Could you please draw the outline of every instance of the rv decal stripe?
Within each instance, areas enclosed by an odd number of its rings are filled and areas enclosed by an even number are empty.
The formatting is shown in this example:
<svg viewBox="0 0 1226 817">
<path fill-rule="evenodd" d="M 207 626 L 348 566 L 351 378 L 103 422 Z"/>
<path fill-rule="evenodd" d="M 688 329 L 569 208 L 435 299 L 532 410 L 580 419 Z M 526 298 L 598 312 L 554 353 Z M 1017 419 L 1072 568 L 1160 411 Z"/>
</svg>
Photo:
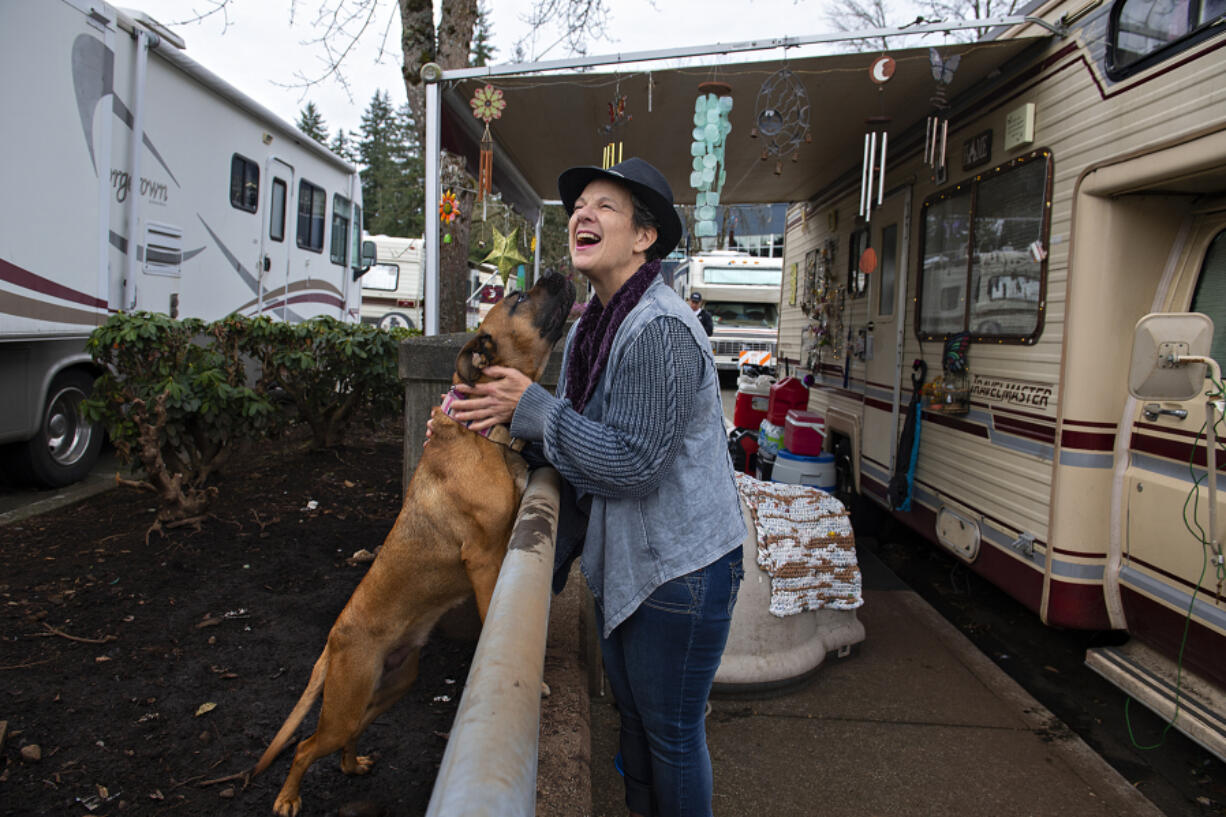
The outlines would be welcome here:
<svg viewBox="0 0 1226 817">
<path fill-rule="evenodd" d="M 1060 454 L 1060 465 L 1073 467 L 1103 469 L 1111 469 L 1114 464 L 1114 453 L 1092 454 L 1075 451 L 1062 450 Z"/>
<path fill-rule="evenodd" d="M 1065 430 L 1061 433 L 1061 446 L 1068 448 L 1104 452 L 1114 450 L 1115 438 L 1115 433 L 1097 433 L 1078 431 Z"/>
<path fill-rule="evenodd" d="M 1152 572 L 1157 573 L 1174 583 L 1184 586 L 1190 591 L 1196 589 L 1196 583 L 1186 580 L 1170 572 L 1147 561 L 1131 555 L 1129 559 L 1130 564 L 1139 565 Z M 1200 590 L 1198 595 L 1212 599 L 1216 602 L 1222 601 L 1224 597 L 1205 586 Z M 1189 534 L 1187 542 L 1193 542 Z"/>
<path fill-rule="evenodd" d="M 1139 591 L 1165 602 L 1179 610 L 1186 612 L 1192 604 L 1192 617 L 1220 631 L 1226 630 L 1226 612 L 1207 603 L 1198 598 L 1191 603 L 1192 595 L 1129 567 L 1123 567 L 1120 572 L 1121 581 Z"/>
<path fill-rule="evenodd" d="M 86 306 L 103 309 L 107 308 L 107 302 L 94 296 L 70 288 L 0 259 L 0 279 L 35 292 L 64 300 L 72 301 Z"/>
<path fill-rule="evenodd" d="M 1008 417 L 992 414 L 993 427 L 1002 432 L 1014 434 L 1032 439 L 1048 444 L 1055 444 L 1055 427 L 1043 427 L 1036 424 Z"/>
<path fill-rule="evenodd" d="M 1158 458 L 1134 451 L 1131 455 L 1132 464 L 1139 469 L 1181 481 L 1190 486 L 1192 482 L 1192 478 L 1186 458 L 1181 462 Z M 1226 475 L 1219 473 L 1217 477 L 1218 490 L 1226 491 Z M 1205 470 L 1202 462 L 1200 469 L 1195 470 L 1197 481 L 1204 482 L 1205 476 Z"/>
<path fill-rule="evenodd" d="M 1146 453 L 1156 456 L 1178 461 L 1182 463 L 1185 471 L 1190 458 L 1197 466 L 1205 467 L 1207 461 L 1205 444 L 1201 443 L 1197 444 L 1194 451 L 1191 444 L 1145 434 L 1133 433 L 1130 446 L 1133 451 Z M 1220 470 L 1226 462 L 1226 458 L 1220 450 L 1215 459 L 1216 467 Z"/>
<path fill-rule="evenodd" d="M 1136 422 L 1133 427 L 1135 434 L 1137 429 L 1143 429 L 1173 436 L 1180 436 L 1192 439 L 1196 439 L 1202 436 L 1202 432 L 1185 429 L 1142 422 Z"/>
<path fill-rule="evenodd" d="M 220 238 L 207 223 L 203 218 L 198 216 L 201 222 L 220 250 L 225 258 L 251 290 L 252 292 L 256 292 L 258 288 L 258 281 L 239 261 L 235 255 L 227 248 Z"/>
<path fill-rule="evenodd" d="M 103 324 L 105 313 L 100 312 L 96 313 L 34 299 L 0 290 L 0 314 L 7 314 L 27 319 L 48 321 L 57 323 L 93 327 Z"/>
<path fill-rule="evenodd" d="M 1067 426 L 1070 425 L 1097 428 L 1111 429 L 1113 434 L 1118 424 L 1111 422 L 1085 421 L 1066 419 L 1062 422 Z"/>
<path fill-rule="evenodd" d="M 288 292 L 301 292 L 306 290 L 317 289 L 327 291 L 335 295 L 337 302 L 341 302 L 341 293 L 327 282 L 319 279 L 307 279 L 294 282 L 288 286 L 265 291 L 264 296 L 267 299 L 283 298 Z M 252 299 L 232 311 L 239 312 L 244 312 L 256 305 L 258 299 Z M 270 307 L 266 304 L 263 309 L 267 311 Z M 291 299 L 291 303 L 295 301 Z"/>
<path fill-rule="evenodd" d="M 980 424 L 968 422 L 959 418 L 944 415 L 925 409 L 923 413 L 923 420 L 983 438 L 990 438 L 987 429 Z"/>
</svg>

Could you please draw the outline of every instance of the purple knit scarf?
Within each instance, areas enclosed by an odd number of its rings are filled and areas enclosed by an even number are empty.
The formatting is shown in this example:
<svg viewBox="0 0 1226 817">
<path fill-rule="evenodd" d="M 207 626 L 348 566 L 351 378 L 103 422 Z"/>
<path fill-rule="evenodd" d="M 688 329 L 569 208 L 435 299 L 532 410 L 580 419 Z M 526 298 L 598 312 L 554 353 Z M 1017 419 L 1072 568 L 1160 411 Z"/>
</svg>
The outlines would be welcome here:
<svg viewBox="0 0 1226 817">
<path fill-rule="evenodd" d="M 606 307 L 595 297 L 580 318 L 568 359 L 566 396 L 576 411 L 582 412 L 586 406 L 607 362 L 615 336 L 622 322 L 639 301 L 660 270 L 660 261 L 654 260 L 646 263 L 614 293 Z"/>
</svg>

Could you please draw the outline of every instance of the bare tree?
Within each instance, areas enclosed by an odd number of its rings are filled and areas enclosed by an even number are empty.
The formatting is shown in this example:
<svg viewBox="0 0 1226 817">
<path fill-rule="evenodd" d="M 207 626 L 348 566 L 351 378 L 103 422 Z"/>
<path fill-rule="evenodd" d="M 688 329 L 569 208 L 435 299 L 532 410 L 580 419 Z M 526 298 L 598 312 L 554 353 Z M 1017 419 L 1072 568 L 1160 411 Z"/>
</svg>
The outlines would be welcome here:
<svg viewBox="0 0 1226 817">
<path fill-rule="evenodd" d="M 885 0 L 835 0 L 827 9 L 825 15 L 828 23 L 836 30 L 851 33 L 871 29 L 882 29 L 890 26 L 889 17 L 890 11 Z M 888 48 L 888 38 L 884 37 L 854 39 L 847 42 L 852 48 L 863 51 Z"/>
<path fill-rule="evenodd" d="M 963 20 L 971 21 L 1014 14 L 1023 4 L 1022 0 L 927 0 L 926 4 L 933 18 L 944 21 Z M 983 37 L 988 31 L 988 27 L 980 27 L 950 33 L 951 40 L 968 41 Z"/>
<path fill-rule="evenodd" d="M 420 69 L 429 62 L 449 70 L 470 65 L 472 39 L 479 17 L 478 0 L 441 0 L 441 19 L 435 28 L 433 0 L 321 0 L 311 24 L 316 35 L 309 43 L 318 46 L 323 55 L 323 67 L 314 74 L 298 73 L 296 85 L 306 89 L 332 79 L 347 89 L 344 69 L 348 60 L 355 59 L 359 43 L 371 36 L 377 36 L 376 61 L 384 56 L 398 14 L 403 74 L 409 107 L 418 130 L 418 144 L 425 144 L 425 96 Z M 468 276 L 468 248 L 476 184 L 460 156 L 444 155 L 439 163 L 442 189 L 451 189 L 457 196 L 461 216 L 448 227 L 453 241 L 440 245 L 439 328 L 444 332 L 465 330 L 465 282 Z M 585 53 L 588 38 L 603 38 L 609 13 L 604 0 L 537 0 L 524 20 L 532 27 L 532 33 L 515 45 L 512 54 L 524 54 L 523 42 L 539 33 L 560 27 L 562 38 L 533 57 L 537 57 L 563 41 L 572 53 Z M 207 8 L 191 18 L 171 24 L 196 22 L 219 13 L 228 24 L 229 6 L 239 0 L 203 0 Z M 289 0 L 291 21 L 297 9 L 298 0 Z"/>
</svg>

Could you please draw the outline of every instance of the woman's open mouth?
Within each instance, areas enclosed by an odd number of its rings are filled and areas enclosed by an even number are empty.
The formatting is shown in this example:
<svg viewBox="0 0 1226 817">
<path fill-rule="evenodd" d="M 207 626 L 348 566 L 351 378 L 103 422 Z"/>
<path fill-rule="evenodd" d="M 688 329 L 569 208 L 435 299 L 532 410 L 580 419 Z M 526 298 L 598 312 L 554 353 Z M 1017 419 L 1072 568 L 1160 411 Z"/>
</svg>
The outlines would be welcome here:
<svg viewBox="0 0 1226 817">
<path fill-rule="evenodd" d="M 578 230 L 575 235 L 575 241 L 576 247 L 581 248 L 589 247 L 598 244 L 601 240 L 600 236 L 591 231 L 583 230 Z"/>
</svg>

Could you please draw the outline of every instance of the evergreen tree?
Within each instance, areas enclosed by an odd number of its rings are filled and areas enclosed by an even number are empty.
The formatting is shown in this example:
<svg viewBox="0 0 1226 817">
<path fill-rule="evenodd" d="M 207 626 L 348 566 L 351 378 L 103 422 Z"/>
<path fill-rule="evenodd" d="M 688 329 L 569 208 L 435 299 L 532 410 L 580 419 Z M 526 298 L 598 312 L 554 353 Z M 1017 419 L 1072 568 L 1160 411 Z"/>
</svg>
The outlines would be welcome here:
<svg viewBox="0 0 1226 817">
<path fill-rule="evenodd" d="M 475 67 L 486 66 L 490 64 L 497 50 L 492 44 L 491 30 L 492 26 L 487 5 L 483 2 L 479 2 L 476 22 L 474 28 L 470 57 L 470 65 Z"/>
<path fill-rule="evenodd" d="M 297 127 L 307 135 L 322 145 L 327 145 L 328 137 L 326 123 L 313 102 L 308 101 L 306 105 L 300 112 Z"/>
<path fill-rule="evenodd" d="M 359 159 L 353 133 L 339 128 L 328 147 L 331 151 L 341 157 L 355 164 L 359 162 Z"/>
<path fill-rule="evenodd" d="M 414 126 L 406 104 L 399 111 L 393 110 L 388 92 L 376 91 L 362 119 L 361 128 L 362 137 L 357 146 L 357 157 L 362 166 L 363 201 L 365 209 L 364 225 L 367 232 L 399 236 L 421 235 L 424 228 L 423 206 L 424 196 L 423 174 L 424 170 Z"/>
</svg>

